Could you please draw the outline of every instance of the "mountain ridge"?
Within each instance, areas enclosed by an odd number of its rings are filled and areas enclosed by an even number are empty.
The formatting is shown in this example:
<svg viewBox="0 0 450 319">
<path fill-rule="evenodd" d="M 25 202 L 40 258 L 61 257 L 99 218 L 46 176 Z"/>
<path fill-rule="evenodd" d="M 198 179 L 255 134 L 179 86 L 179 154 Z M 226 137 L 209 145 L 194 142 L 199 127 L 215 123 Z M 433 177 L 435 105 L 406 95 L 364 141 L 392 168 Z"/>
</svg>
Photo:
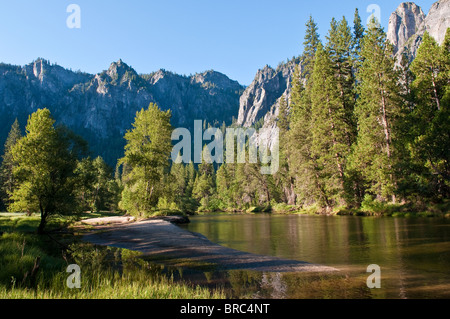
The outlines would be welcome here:
<svg viewBox="0 0 450 319">
<path fill-rule="evenodd" d="M 253 82 L 249 86 L 244 86 L 217 71 L 209 70 L 189 76 L 181 75 L 162 69 L 149 74 L 140 74 L 133 68 L 120 59 L 112 63 L 104 71 L 94 74 L 75 72 L 41 58 L 23 66 L 0 63 L 0 141 L 4 141 L 15 118 L 24 126 L 29 114 L 43 107 L 48 107 L 58 122 L 67 126 L 89 141 L 94 155 L 102 155 L 111 166 L 122 155 L 124 142 L 123 136 L 130 127 L 137 111 L 153 103 L 157 103 L 162 110 L 172 110 L 172 126 L 192 128 L 194 120 L 202 120 L 214 126 L 237 124 L 246 127 L 257 125 L 275 129 L 279 108 L 279 102 L 283 96 L 289 101 L 293 74 L 296 68 L 302 67 L 301 58 L 297 57 L 282 63 L 275 69 L 267 65 L 256 72 Z M 445 35 L 446 27 L 450 27 L 450 0 L 440 0 L 433 4 L 428 14 L 424 14 L 421 8 L 412 2 L 402 2 L 391 16 L 387 37 L 393 43 L 398 56 L 406 51 L 412 60 L 426 30 L 441 42 Z"/>
<path fill-rule="evenodd" d="M 423 35 L 426 30 L 441 44 L 445 37 L 445 32 L 450 26 L 450 0 L 439 0 L 432 5 L 427 15 L 425 15 L 420 7 L 412 2 L 404 2 L 399 5 L 396 10 L 391 16 L 387 34 L 388 39 L 393 45 L 399 61 L 402 53 L 406 53 L 411 62 L 414 58 L 418 48 L 421 44 Z M 258 71 L 254 81 L 249 85 L 241 98 L 241 102 L 238 120 L 238 124 L 248 127 L 255 125 L 259 120 L 264 119 L 264 127 L 268 128 L 272 128 L 276 127 L 276 118 L 278 115 L 280 98 L 285 94 L 288 101 L 290 97 L 290 90 L 289 86 L 284 90 L 275 91 L 270 89 L 270 82 L 274 79 L 271 77 L 267 78 L 268 73 L 266 69 L 266 79 L 258 76 L 264 69 Z M 282 81 L 291 84 L 293 72 L 284 72 Z M 301 60 L 298 58 L 281 64 L 281 68 L 285 68 L 294 60 L 297 67 L 301 67 Z M 267 99 L 267 94 L 271 97 Z"/>
<path fill-rule="evenodd" d="M 91 74 L 71 71 L 39 57 L 34 61 L 23 66 L 18 66 L 1 63 L 0 68 L 0 139 L 5 140 L 11 125 L 17 117 L 23 127 L 29 115 L 39 108 L 48 107 L 57 121 L 78 133 L 90 143 L 94 156 L 101 155 L 112 165 L 122 155 L 124 142 L 123 136 L 133 123 L 136 112 L 152 103 L 157 103 L 162 110 L 172 110 L 172 126 L 190 128 L 196 119 L 201 119 L 209 123 L 219 125 L 223 123 L 231 126 L 234 114 L 238 114 L 240 96 L 244 89 L 242 85 L 219 72 L 210 70 L 187 77 L 161 70 L 147 75 L 140 75 L 131 67 L 121 60 L 111 63 L 108 69 L 96 74 Z M 111 139 L 112 143 L 103 143 Z M 102 144 L 111 145 L 107 147 Z"/>
</svg>

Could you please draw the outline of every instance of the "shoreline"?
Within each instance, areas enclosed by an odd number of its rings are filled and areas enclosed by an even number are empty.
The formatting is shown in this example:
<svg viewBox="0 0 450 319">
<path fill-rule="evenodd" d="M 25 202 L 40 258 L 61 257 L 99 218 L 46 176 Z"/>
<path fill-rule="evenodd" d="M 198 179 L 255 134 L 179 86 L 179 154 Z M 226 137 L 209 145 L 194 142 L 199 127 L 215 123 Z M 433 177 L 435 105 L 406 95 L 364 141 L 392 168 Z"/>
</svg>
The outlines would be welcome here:
<svg viewBox="0 0 450 319">
<path fill-rule="evenodd" d="M 187 259 L 193 262 L 213 264 L 224 270 L 249 270 L 267 272 L 281 272 L 286 273 L 291 272 L 335 272 L 340 270 L 335 268 L 301 261 L 284 259 L 276 257 L 259 255 L 236 250 L 216 244 L 208 240 L 205 236 L 182 229 L 174 224 L 180 220 L 176 217 L 155 218 L 138 221 L 131 217 L 108 217 L 81 221 L 83 224 L 93 226 L 94 230 L 88 234 L 83 236 L 83 240 L 96 245 L 116 247 L 141 252 L 144 257 L 161 257 L 161 260 L 168 259 Z"/>
</svg>

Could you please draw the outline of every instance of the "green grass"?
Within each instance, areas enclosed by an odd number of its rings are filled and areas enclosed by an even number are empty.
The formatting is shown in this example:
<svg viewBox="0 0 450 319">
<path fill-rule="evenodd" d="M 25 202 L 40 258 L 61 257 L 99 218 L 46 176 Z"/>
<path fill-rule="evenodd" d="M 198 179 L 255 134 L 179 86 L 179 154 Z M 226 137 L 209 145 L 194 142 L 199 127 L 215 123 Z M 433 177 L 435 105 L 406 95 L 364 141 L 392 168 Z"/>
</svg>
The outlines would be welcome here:
<svg viewBox="0 0 450 319">
<path fill-rule="evenodd" d="M 148 284 L 144 282 L 129 282 L 126 278 L 117 280 L 103 279 L 99 284 L 97 288 L 93 287 L 86 289 L 72 291 L 51 289 L 40 289 L 39 287 L 35 290 L 21 289 L 7 290 L 0 287 L 0 299 L 212 299 L 224 298 L 221 294 L 212 295 L 204 289 L 199 287 L 195 288 L 163 282 L 159 283 L 152 282 Z"/>
<path fill-rule="evenodd" d="M 107 247 L 100 247 L 80 242 L 77 237 L 68 233 L 52 233 L 52 238 L 45 235 L 39 236 L 35 232 L 39 223 L 39 218 L 35 216 L 29 217 L 21 215 L 2 215 L 0 217 L 0 284 L 0 299 L 212 299 L 225 298 L 224 292 L 217 290 L 210 290 L 204 287 L 193 286 L 182 283 L 174 282 L 170 275 L 164 272 L 164 267 L 144 260 L 139 253 L 117 248 Z M 78 264 L 81 269 L 81 289 L 69 289 L 66 284 L 69 275 L 66 271 L 68 264 Z M 58 229 L 68 224 L 66 220 L 55 218 L 50 221 L 48 229 Z M 34 277 L 25 274 L 30 274 L 38 257 L 40 258 L 39 269 Z"/>
</svg>

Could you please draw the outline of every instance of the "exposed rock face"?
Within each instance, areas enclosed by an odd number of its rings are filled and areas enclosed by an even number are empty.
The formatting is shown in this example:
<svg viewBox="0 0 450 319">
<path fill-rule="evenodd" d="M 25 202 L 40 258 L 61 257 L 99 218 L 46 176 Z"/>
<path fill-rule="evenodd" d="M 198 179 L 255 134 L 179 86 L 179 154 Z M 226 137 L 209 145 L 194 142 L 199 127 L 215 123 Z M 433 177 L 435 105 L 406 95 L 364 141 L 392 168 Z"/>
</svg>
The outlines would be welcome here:
<svg viewBox="0 0 450 319">
<path fill-rule="evenodd" d="M 441 45 L 444 40 L 446 31 L 450 26 L 450 0 L 441 0 L 433 4 L 427 16 L 420 7 L 411 2 L 402 3 L 390 17 L 389 28 L 387 34 L 388 39 L 394 44 L 398 57 L 403 53 L 406 52 L 411 60 L 415 57 L 416 52 L 422 41 L 422 37 L 425 31 L 428 31 Z M 299 65 L 299 61 L 297 60 L 281 65 L 275 70 L 267 66 L 258 72 L 253 83 L 249 86 L 241 97 L 238 124 L 248 127 L 253 125 L 263 118 L 265 128 L 275 128 L 277 123 L 273 120 L 278 116 L 280 98 L 284 93 L 289 100 L 290 94 L 292 77 L 295 65 Z"/>
<path fill-rule="evenodd" d="M 102 155 L 111 165 L 115 165 L 117 158 L 122 156 L 124 143 L 123 135 L 131 127 L 137 111 L 148 106 L 152 102 L 158 104 L 162 110 L 172 110 L 172 126 L 191 128 L 196 119 L 219 125 L 224 122 L 230 126 L 233 116 L 237 115 L 239 108 L 239 98 L 245 87 L 218 72 L 209 71 L 189 77 L 178 75 L 161 70 L 149 75 L 140 75 L 123 61 L 113 62 L 107 71 L 94 75 L 71 71 L 50 63 L 41 58 L 23 67 L 0 64 L 0 141 L 4 141 L 15 118 L 19 118 L 21 125 L 25 126 L 28 115 L 40 108 L 48 107 L 57 121 L 64 124 L 88 140 L 94 155 Z"/>
<path fill-rule="evenodd" d="M 447 28 L 450 28 L 450 0 L 440 0 L 433 4 L 428 14 L 423 18 L 421 8 L 412 3 L 402 3 L 396 11 L 391 15 L 388 32 L 388 38 L 394 45 L 398 56 L 405 52 L 411 61 L 414 59 L 422 41 L 424 33 L 427 32 L 441 45 L 444 41 Z"/>
<path fill-rule="evenodd" d="M 31 113 L 42 107 L 48 107 L 57 121 L 66 125 L 88 140 L 94 155 L 101 155 L 113 166 L 118 157 L 122 156 L 124 143 L 123 135 L 130 128 L 137 111 L 148 106 L 152 102 L 156 103 L 163 109 L 172 111 L 172 126 L 191 128 L 195 119 L 203 120 L 214 125 L 231 124 L 233 117 L 238 117 L 237 123 L 246 127 L 254 126 L 259 120 L 267 128 L 276 128 L 276 119 L 278 115 L 280 98 L 284 95 L 290 99 L 292 77 L 296 67 L 301 65 L 298 58 L 279 65 L 276 70 L 268 66 L 258 71 L 253 82 L 246 88 L 222 74 L 214 71 L 209 71 L 188 77 L 161 70 L 151 74 L 140 74 L 121 60 L 112 64 L 106 71 L 95 75 L 72 71 L 50 63 L 41 58 L 23 67 L 0 64 L 0 149 L 16 116 L 23 126 Z M 434 3 L 426 17 L 420 7 L 410 2 L 401 4 L 391 16 L 387 38 L 395 45 L 398 56 L 405 52 L 413 59 L 422 41 L 423 34 L 427 31 L 441 44 L 450 25 L 450 0 L 441 0 Z M 269 131 L 267 139 L 274 135 Z"/>
<path fill-rule="evenodd" d="M 444 41 L 447 28 L 450 28 L 450 0 L 441 0 L 433 4 L 423 24 L 419 29 L 419 33 L 423 34 L 426 31 L 441 45 Z"/>
<path fill-rule="evenodd" d="M 240 106 L 238 119 L 237 123 L 245 127 L 250 127 L 263 118 L 265 122 L 277 115 L 279 100 L 285 93 L 288 98 L 290 94 L 292 77 L 299 60 L 294 60 L 280 65 L 276 70 L 266 65 L 262 70 L 258 70 L 254 80 L 247 88 L 240 98 Z"/>
<path fill-rule="evenodd" d="M 419 27 L 425 19 L 425 15 L 420 7 L 415 4 L 411 2 L 406 2 L 401 4 L 391 16 L 389 22 L 387 37 L 394 46 L 395 48 L 395 53 L 400 49 L 398 48 L 403 48 L 407 41 L 417 32 Z"/>
<path fill-rule="evenodd" d="M 239 98 L 245 88 L 237 82 L 231 80 L 223 74 L 213 71 L 208 71 L 188 77 L 181 76 L 168 72 L 160 70 L 150 77 L 149 81 L 151 85 L 153 95 L 161 107 L 171 108 L 173 116 L 173 125 L 189 128 L 192 126 L 195 119 L 202 120 L 215 125 L 220 125 L 224 122 L 230 125 L 234 116 L 235 118 L 239 109 Z"/>
</svg>

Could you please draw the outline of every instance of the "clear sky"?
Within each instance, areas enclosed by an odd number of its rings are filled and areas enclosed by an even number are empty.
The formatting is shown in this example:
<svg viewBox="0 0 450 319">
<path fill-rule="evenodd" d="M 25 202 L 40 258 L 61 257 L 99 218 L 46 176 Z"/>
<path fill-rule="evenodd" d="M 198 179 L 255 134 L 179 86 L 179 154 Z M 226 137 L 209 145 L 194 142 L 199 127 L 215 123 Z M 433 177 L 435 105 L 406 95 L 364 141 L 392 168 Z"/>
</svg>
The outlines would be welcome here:
<svg viewBox="0 0 450 319">
<path fill-rule="evenodd" d="M 267 64 L 276 67 L 280 62 L 301 54 L 306 21 L 311 14 L 318 24 L 321 37 L 324 41 L 332 17 L 340 19 L 344 14 L 352 26 L 354 9 L 358 8 L 364 23 L 372 13 L 366 11 L 371 4 L 379 5 L 382 24 L 386 29 L 390 15 L 402 1 L 387 0 L 344 0 L 338 1 L 322 0 L 171 0 L 16 0 L 0 0 L 0 62 L 21 65 L 26 65 L 40 56 L 64 67 L 96 74 L 108 68 L 111 62 L 121 59 L 141 73 L 149 73 L 162 68 L 181 74 L 187 75 L 212 69 L 221 72 L 245 85 L 250 84 L 258 70 Z M 81 29 L 69 29 L 65 21 L 71 15 L 65 11 L 70 4 L 77 4 L 81 10 Z M 426 14 L 435 0 L 416 0 Z"/>
</svg>

